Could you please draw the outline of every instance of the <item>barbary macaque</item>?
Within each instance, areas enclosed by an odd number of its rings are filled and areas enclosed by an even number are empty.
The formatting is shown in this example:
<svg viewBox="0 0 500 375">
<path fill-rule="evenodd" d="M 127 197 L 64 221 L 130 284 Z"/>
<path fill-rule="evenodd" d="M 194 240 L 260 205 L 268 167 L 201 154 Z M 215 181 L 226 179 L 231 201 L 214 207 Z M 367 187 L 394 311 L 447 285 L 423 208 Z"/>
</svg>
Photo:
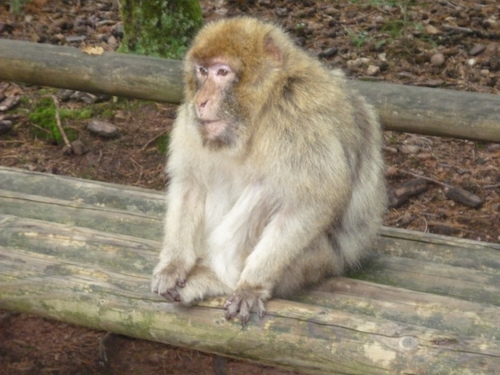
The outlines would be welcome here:
<svg viewBox="0 0 500 375">
<path fill-rule="evenodd" d="M 381 129 L 374 111 L 349 85 L 341 72 L 328 70 L 319 61 L 297 47 L 279 27 L 247 17 L 210 22 L 199 32 L 185 58 L 185 100 L 179 110 L 171 135 L 167 172 L 170 178 L 168 190 L 164 240 L 159 262 L 153 272 L 152 291 L 171 301 L 189 305 L 208 296 L 229 295 L 225 307 L 227 320 L 239 316 L 243 326 L 249 321 L 251 310 L 264 317 L 266 301 L 272 297 L 281 297 L 357 266 L 377 235 L 385 208 L 386 196 L 381 149 Z"/>
</svg>

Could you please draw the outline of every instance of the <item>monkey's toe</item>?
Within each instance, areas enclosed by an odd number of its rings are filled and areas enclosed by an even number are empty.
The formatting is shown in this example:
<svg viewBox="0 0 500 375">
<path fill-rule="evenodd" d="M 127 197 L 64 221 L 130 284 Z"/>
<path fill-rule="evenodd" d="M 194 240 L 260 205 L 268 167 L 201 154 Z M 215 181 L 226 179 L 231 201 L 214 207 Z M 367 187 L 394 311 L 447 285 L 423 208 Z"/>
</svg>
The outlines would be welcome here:
<svg viewBox="0 0 500 375">
<path fill-rule="evenodd" d="M 259 295 L 259 293 L 251 291 L 237 291 L 229 297 L 224 306 L 226 313 L 226 319 L 230 320 L 234 318 L 239 314 L 241 325 L 245 327 L 250 320 L 252 308 L 256 306 L 256 312 L 261 320 L 265 315 L 265 299 Z"/>
</svg>

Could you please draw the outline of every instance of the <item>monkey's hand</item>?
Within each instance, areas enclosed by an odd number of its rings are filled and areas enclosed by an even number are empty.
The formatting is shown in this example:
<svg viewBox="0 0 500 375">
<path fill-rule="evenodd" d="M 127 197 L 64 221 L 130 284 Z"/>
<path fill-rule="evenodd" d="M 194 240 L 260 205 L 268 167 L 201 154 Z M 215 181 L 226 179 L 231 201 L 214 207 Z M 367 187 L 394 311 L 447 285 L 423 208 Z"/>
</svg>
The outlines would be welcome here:
<svg viewBox="0 0 500 375">
<path fill-rule="evenodd" d="M 266 312 L 265 307 L 265 303 L 270 297 L 270 293 L 260 288 L 254 288 L 246 287 L 244 288 L 238 288 L 227 300 L 224 306 L 226 313 L 226 319 L 229 320 L 237 316 L 239 311 L 240 320 L 243 327 L 246 325 L 250 319 L 250 312 L 255 309 L 260 319 L 264 317 Z"/>
<path fill-rule="evenodd" d="M 157 293 L 172 302 L 180 302 L 181 298 L 177 288 L 183 288 L 186 284 L 187 276 L 191 267 L 189 267 L 183 260 L 176 260 L 174 261 L 160 261 L 154 270 L 151 285 L 151 289 L 153 293 Z"/>
</svg>

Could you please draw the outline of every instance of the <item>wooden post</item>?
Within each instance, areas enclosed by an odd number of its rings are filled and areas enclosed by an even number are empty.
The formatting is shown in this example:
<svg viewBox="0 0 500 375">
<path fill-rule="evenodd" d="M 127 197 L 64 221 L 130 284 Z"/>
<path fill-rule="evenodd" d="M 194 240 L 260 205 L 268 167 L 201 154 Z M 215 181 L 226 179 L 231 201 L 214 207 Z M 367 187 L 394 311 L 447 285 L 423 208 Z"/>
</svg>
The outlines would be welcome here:
<svg viewBox="0 0 500 375">
<path fill-rule="evenodd" d="M 182 100 L 182 68 L 181 61 L 140 56 L 128 55 L 106 52 L 98 56 L 86 54 L 75 48 L 0 39 L 0 80 L 16 81 L 39 85 L 73 89 L 84 91 L 151 100 L 177 103 Z M 483 94 L 389 84 L 352 81 L 353 86 L 366 96 L 377 110 L 385 129 L 390 130 L 494 142 L 500 142 L 500 95 Z"/>
</svg>

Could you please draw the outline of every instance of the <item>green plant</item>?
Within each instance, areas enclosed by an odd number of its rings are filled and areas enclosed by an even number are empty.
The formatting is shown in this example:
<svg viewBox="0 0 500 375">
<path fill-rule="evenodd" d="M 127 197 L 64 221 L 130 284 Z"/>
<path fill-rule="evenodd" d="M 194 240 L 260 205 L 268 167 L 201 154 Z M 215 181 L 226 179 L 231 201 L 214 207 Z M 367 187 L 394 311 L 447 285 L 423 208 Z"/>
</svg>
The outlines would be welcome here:
<svg viewBox="0 0 500 375">
<path fill-rule="evenodd" d="M 369 37 L 367 32 L 363 31 L 356 33 L 352 30 L 348 28 L 345 28 L 346 31 L 349 37 L 354 45 L 357 49 L 361 48 L 365 43 L 371 39 Z"/>
<path fill-rule="evenodd" d="M 50 97 L 42 97 L 37 104 L 29 116 L 30 121 L 35 125 L 35 134 L 42 139 L 52 142 L 61 143 L 62 141 L 62 136 L 57 126 L 56 117 L 56 107 L 52 98 Z M 93 114 L 92 110 L 87 108 L 79 110 L 73 110 L 62 108 L 58 110 L 61 123 L 64 124 L 65 120 L 83 120 L 91 118 Z M 73 129 L 65 127 L 64 129 L 70 141 L 75 140 L 77 136 L 77 132 Z"/>
<path fill-rule="evenodd" d="M 156 147 L 161 154 L 166 154 L 168 149 L 169 138 L 169 134 L 164 134 L 157 139 L 156 143 Z"/>
</svg>

